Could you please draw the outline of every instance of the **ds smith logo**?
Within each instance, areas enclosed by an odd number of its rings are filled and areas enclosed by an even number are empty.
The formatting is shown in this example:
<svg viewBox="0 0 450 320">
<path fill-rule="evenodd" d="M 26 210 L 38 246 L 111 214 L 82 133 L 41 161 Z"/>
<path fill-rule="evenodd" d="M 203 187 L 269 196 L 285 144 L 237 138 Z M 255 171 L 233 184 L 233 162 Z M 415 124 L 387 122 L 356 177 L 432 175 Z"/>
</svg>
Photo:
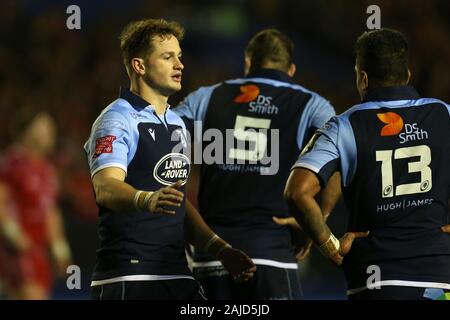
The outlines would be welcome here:
<svg viewBox="0 0 450 320">
<path fill-rule="evenodd" d="M 419 128 L 417 123 L 409 124 L 407 123 L 405 124 L 401 116 L 393 112 L 389 112 L 385 113 L 378 113 L 377 116 L 379 120 L 386 124 L 382 129 L 379 136 L 393 136 L 398 135 L 400 139 L 400 144 L 411 141 L 416 141 L 426 139 L 428 139 L 428 135 L 427 131 Z M 402 131 L 404 127 L 405 131 L 403 133 Z"/>
<path fill-rule="evenodd" d="M 254 85 L 246 85 L 240 87 L 241 94 L 234 98 L 235 103 L 249 103 L 249 111 L 262 114 L 278 114 L 278 107 L 272 104 L 272 97 L 265 96 L 260 94 L 260 90 L 258 86 Z"/>
</svg>

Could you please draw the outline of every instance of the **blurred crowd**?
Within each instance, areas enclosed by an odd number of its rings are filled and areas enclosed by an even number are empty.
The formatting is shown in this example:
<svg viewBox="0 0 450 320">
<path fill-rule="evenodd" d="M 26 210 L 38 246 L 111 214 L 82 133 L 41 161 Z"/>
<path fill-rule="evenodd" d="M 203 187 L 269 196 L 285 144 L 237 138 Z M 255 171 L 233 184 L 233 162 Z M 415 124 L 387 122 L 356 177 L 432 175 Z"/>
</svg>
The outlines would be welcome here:
<svg viewBox="0 0 450 320">
<path fill-rule="evenodd" d="M 58 139 L 56 151 L 51 155 L 51 161 L 56 167 L 60 182 L 60 199 L 75 262 L 90 264 L 96 248 L 95 233 L 97 213 L 82 145 L 88 136 L 93 121 L 107 104 L 118 96 L 118 87 L 128 85 L 117 38 L 121 29 L 128 21 L 150 17 L 162 17 L 179 21 L 186 29 L 186 35 L 182 45 L 185 68 L 183 76 L 183 90 L 170 99 L 173 106 L 189 92 L 203 85 L 209 85 L 228 78 L 241 76 L 243 65 L 243 47 L 253 33 L 265 27 L 277 27 L 294 39 L 296 46 L 297 82 L 316 91 L 331 101 L 339 113 L 359 102 L 354 83 L 354 70 L 353 44 L 357 36 L 366 30 L 367 6 L 377 4 L 381 10 L 381 26 L 400 29 L 410 41 L 412 81 L 422 96 L 431 96 L 450 102 L 450 74 L 448 64 L 450 56 L 450 0 L 351 1 L 337 0 L 280 0 L 186 1 L 179 0 L 159 1 L 45 1 L 4 0 L 0 5 L 0 106 L 2 113 L 0 120 L 0 153 L 11 143 L 11 133 L 8 129 L 9 116 L 20 107 L 31 106 L 38 112 L 45 111 L 53 116 L 57 125 Z M 66 25 L 66 7 L 71 4 L 78 4 L 81 9 L 81 30 L 67 30 Z M 80 237 L 79 230 L 86 230 L 89 241 Z"/>
</svg>

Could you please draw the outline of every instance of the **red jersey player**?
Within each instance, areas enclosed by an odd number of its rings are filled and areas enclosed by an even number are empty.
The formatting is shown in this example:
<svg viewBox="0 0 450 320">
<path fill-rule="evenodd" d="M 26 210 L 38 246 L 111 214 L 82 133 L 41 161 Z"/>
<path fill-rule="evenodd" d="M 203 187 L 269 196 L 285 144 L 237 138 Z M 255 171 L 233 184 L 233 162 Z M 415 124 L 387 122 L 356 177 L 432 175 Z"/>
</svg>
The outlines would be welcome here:
<svg viewBox="0 0 450 320">
<path fill-rule="evenodd" d="M 50 115 L 43 113 L 36 115 L 24 114 L 20 115 L 20 124 L 14 128 L 17 133 L 15 143 L 6 150 L 0 161 L 0 278 L 4 292 L 9 299 L 45 299 L 49 298 L 52 286 L 52 271 L 48 251 L 49 247 L 58 272 L 63 275 L 70 261 L 70 250 L 63 231 L 62 222 L 57 204 L 57 179 L 53 168 L 46 158 L 54 146 L 56 132 L 54 122 Z"/>
</svg>

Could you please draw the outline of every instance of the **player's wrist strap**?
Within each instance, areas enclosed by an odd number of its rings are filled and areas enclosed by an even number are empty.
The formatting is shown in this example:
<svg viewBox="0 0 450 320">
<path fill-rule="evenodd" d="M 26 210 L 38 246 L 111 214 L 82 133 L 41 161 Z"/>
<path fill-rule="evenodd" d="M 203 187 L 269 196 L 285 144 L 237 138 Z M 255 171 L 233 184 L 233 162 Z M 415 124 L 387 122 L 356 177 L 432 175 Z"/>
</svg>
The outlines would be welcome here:
<svg viewBox="0 0 450 320">
<path fill-rule="evenodd" d="M 208 241 L 205 245 L 203 250 L 206 252 L 208 252 L 209 249 L 212 245 L 214 243 L 219 239 L 219 236 L 216 234 L 214 234 Z"/>
<path fill-rule="evenodd" d="M 329 256 L 340 252 L 340 243 L 338 239 L 331 233 L 327 241 L 326 241 L 318 247 L 320 251 L 324 256 L 329 257 Z"/>
<path fill-rule="evenodd" d="M 148 192 L 140 190 L 138 190 L 135 194 L 134 196 L 133 203 L 135 209 L 139 212 L 146 212 L 150 211 L 149 206 L 150 199 L 154 192 Z M 140 200 L 141 196 L 144 192 L 145 196 L 142 202 L 142 204 L 140 204 Z"/>
<path fill-rule="evenodd" d="M 203 248 L 204 252 L 209 252 L 209 249 L 220 239 L 222 239 L 216 234 L 214 234 L 208 241 Z M 225 242 L 217 251 L 215 254 L 216 257 L 219 257 L 220 255 L 225 249 L 233 247 L 230 244 Z"/>
<path fill-rule="evenodd" d="M 133 203 L 134 207 L 138 212 L 142 212 L 142 211 L 139 205 L 140 195 L 145 191 L 139 190 L 135 193 Z"/>
</svg>

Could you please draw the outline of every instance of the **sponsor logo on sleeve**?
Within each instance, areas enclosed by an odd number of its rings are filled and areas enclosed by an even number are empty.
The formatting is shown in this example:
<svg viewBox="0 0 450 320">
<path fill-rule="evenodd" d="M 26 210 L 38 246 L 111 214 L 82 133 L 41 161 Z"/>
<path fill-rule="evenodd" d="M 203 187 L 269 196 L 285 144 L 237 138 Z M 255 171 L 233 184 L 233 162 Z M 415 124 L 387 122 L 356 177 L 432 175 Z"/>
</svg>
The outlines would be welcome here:
<svg viewBox="0 0 450 320">
<path fill-rule="evenodd" d="M 112 153 L 113 151 L 113 143 L 116 139 L 117 137 L 113 135 L 108 135 L 96 139 L 96 143 L 95 152 L 92 158 L 96 158 L 100 155 L 104 153 Z"/>
</svg>

